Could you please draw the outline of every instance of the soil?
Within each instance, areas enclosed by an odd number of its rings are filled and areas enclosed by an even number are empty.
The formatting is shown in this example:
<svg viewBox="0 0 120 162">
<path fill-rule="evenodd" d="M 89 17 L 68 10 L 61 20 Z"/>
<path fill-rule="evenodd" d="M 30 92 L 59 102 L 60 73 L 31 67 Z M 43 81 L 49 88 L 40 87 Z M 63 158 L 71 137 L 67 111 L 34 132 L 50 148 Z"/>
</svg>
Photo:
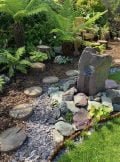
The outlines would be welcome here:
<svg viewBox="0 0 120 162">
<path fill-rule="evenodd" d="M 13 120 L 13 119 L 9 117 L 9 110 L 14 106 L 18 104 L 25 103 L 31 103 L 33 100 L 33 98 L 29 97 L 26 96 L 23 92 L 24 89 L 31 86 L 35 86 L 38 85 L 42 87 L 42 80 L 44 77 L 53 75 L 59 77 L 59 79 L 67 78 L 66 77 L 65 72 L 68 70 L 73 69 L 77 69 L 79 57 L 74 57 L 72 63 L 70 64 L 60 65 L 52 63 L 46 63 L 46 68 L 45 72 L 41 72 L 34 70 L 29 70 L 28 74 L 26 75 L 20 75 L 20 74 L 16 77 L 16 81 L 15 83 L 13 82 L 8 86 L 5 87 L 4 93 L 0 95 L 0 132 L 10 127 L 17 125 L 21 125 L 24 123 L 21 121 Z M 110 42 L 109 47 L 106 52 L 108 54 L 112 56 L 114 60 L 115 59 L 120 59 L 120 42 Z M 5 160 L 2 160 L 2 156 L 0 154 L 0 162 L 5 162 Z"/>
</svg>

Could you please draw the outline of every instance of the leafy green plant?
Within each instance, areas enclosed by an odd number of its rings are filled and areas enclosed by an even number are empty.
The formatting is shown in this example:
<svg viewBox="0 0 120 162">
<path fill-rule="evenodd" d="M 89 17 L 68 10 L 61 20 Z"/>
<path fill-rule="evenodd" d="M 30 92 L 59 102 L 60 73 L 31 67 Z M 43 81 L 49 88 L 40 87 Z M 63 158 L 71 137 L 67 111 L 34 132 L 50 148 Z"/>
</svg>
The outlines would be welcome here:
<svg viewBox="0 0 120 162">
<path fill-rule="evenodd" d="M 65 116 L 64 117 L 67 122 L 72 123 L 73 117 L 73 116 L 72 112 L 67 112 Z"/>
<path fill-rule="evenodd" d="M 110 107 L 105 106 L 101 104 L 100 106 L 95 106 L 91 104 L 89 111 L 90 116 L 92 117 L 94 122 L 97 123 L 98 122 L 103 118 L 104 118 L 108 117 L 111 111 L 109 108 Z"/>
<path fill-rule="evenodd" d="M 59 55 L 60 56 L 56 56 L 54 62 L 55 63 L 62 64 L 71 63 L 72 61 L 72 59 L 71 58 Z"/>
<path fill-rule="evenodd" d="M 1 77 L 0 78 L 0 92 L 2 92 L 3 88 L 3 87 L 5 83 L 4 79 Z"/>
<path fill-rule="evenodd" d="M 48 55 L 45 53 L 38 51 L 32 51 L 34 52 L 30 52 L 30 56 L 31 54 L 30 59 L 32 62 L 42 62 L 48 59 Z"/>
<path fill-rule="evenodd" d="M 77 40 L 78 34 L 79 32 L 79 34 L 85 30 L 91 29 L 95 28 L 94 25 L 96 21 L 96 20 L 100 19 L 100 17 L 104 15 L 107 11 L 103 12 L 99 12 L 95 13 L 95 15 L 84 22 L 80 23 L 79 25 L 75 25 L 75 19 L 78 15 L 77 14 L 77 7 L 75 10 L 74 6 L 74 2 L 71 0 L 65 0 L 61 8 L 58 12 L 59 13 L 54 14 L 54 18 L 57 23 L 57 28 L 54 29 L 50 32 L 59 34 L 59 38 L 64 42 L 74 42 L 74 45 L 76 53 L 78 53 L 78 48 L 76 44 L 78 44 Z"/>
<path fill-rule="evenodd" d="M 45 12 L 47 12 L 49 7 L 48 6 L 46 3 L 43 3 L 38 0 L 0 0 L 0 12 L 6 13 L 7 14 L 11 16 L 14 22 L 13 27 L 14 36 L 17 47 L 25 46 L 24 45 L 24 28 L 22 22 L 23 18 L 25 17 L 29 17 L 29 16 L 37 14 L 44 11 Z"/>
<path fill-rule="evenodd" d="M 9 77 L 13 77 L 16 73 L 18 71 L 22 72 L 23 73 L 27 73 L 27 68 L 32 65 L 31 64 L 28 60 L 24 59 L 23 60 L 23 56 L 25 53 L 25 49 L 26 48 L 22 47 L 18 49 L 15 54 L 10 53 L 9 51 L 5 50 L 2 52 L 0 52 L 0 65 L 4 66 L 3 67 L 2 70 L 7 70 L 9 75 Z"/>
<path fill-rule="evenodd" d="M 75 144 L 73 140 L 69 140 L 69 139 L 65 141 L 65 146 L 70 150 L 76 149 L 74 148 L 76 147 Z"/>
</svg>

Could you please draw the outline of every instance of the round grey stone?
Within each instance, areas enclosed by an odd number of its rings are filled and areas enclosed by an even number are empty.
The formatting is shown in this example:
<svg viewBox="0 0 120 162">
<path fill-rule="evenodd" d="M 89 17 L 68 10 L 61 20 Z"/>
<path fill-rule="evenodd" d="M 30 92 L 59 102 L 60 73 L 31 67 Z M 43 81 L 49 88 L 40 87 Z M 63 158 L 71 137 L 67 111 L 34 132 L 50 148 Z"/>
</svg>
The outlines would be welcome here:
<svg viewBox="0 0 120 162">
<path fill-rule="evenodd" d="M 12 151 L 17 149 L 22 145 L 26 138 L 27 137 L 25 133 L 22 129 L 17 127 L 12 127 L 14 128 L 10 128 L 5 131 L 4 132 L 0 134 L 0 151 L 3 152 L 7 152 Z"/>
<path fill-rule="evenodd" d="M 14 107 L 10 110 L 9 114 L 12 118 L 19 119 L 25 119 L 29 117 L 32 113 L 33 111 L 33 107 L 31 105 L 27 104 L 22 104 L 18 105 Z"/>
<path fill-rule="evenodd" d="M 38 86 L 35 86 L 28 88 L 24 90 L 24 92 L 27 96 L 36 97 L 40 96 L 42 92 L 42 88 Z"/>
<path fill-rule="evenodd" d="M 55 124 L 55 129 L 59 131 L 63 136 L 69 136 L 75 132 L 74 127 L 70 124 L 63 121 L 60 121 Z"/>
<path fill-rule="evenodd" d="M 45 77 L 43 80 L 43 83 L 48 84 L 57 83 L 59 80 L 59 78 L 55 76 L 47 76 L 49 77 Z"/>
<path fill-rule="evenodd" d="M 78 76 L 79 72 L 76 70 L 68 70 L 66 73 L 66 75 L 70 77 L 74 76 Z"/>
</svg>

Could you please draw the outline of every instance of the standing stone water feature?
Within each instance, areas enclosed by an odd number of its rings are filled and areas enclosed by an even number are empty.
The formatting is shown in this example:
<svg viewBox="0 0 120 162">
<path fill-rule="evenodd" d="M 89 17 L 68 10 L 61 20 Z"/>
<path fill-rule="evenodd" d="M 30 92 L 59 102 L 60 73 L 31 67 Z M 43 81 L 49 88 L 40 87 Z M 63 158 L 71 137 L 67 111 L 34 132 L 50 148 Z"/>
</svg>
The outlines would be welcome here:
<svg viewBox="0 0 120 162">
<path fill-rule="evenodd" d="M 79 62 L 79 75 L 77 83 L 77 88 L 79 92 L 81 92 L 85 93 L 89 95 L 94 95 L 100 91 L 103 91 L 105 88 L 105 81 L 108 77 L 108 75 L 111 63 L 112 63 L 112 57 L 108 55 L 104 54 L 105 55 L 99 55 L 101 54 L 97 53 L 95 49 L 88 47 L 86 47 L 81 56 Z"/>
</svg>

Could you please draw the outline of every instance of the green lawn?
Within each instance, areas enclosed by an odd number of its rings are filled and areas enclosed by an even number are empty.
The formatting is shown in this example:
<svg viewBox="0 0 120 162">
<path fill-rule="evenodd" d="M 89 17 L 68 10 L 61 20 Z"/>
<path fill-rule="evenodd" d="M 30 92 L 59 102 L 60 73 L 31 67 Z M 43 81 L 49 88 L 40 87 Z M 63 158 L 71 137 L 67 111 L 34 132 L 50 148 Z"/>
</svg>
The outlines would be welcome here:
<svg viewBox="0 0 120 162">
<path fill-rule="evenodd" d="M 115 80 L 116 81 L 120 83 L 120 72 L 116 72 L 116 73 L 109 75 L 109 79 Z"/>
<path fill-rule="evenodd" d="M 60 162 L 120 162 L 120 117 L 119 119 L 115 119 L 111 121 L 106 123 L 102 128 L 100 128 L 92 134 L 89 138 L 85 139 L 83 143 L 78 145 L 67 153 L 68 154 L 64 154 L 59 161 Z"/>
</svg>

